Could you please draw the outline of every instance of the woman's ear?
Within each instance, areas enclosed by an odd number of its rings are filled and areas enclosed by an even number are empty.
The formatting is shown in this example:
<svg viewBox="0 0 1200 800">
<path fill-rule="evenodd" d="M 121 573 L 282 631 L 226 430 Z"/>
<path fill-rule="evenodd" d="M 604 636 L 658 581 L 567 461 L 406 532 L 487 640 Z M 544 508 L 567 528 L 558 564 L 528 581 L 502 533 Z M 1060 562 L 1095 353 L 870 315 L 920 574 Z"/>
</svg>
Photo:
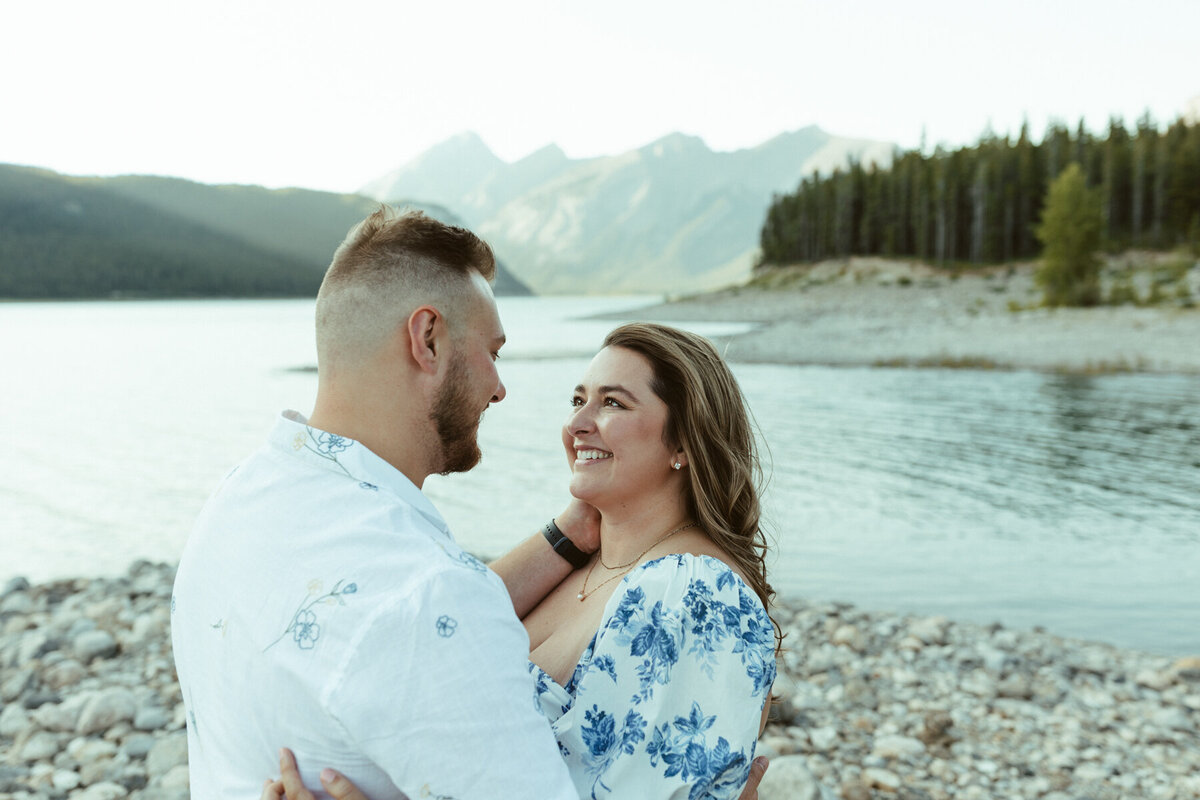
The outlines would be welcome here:
<svg viewBox="0 0 1200 800">
<path fill-rule="evenodd" d="M 680 470 L 688 466 L 688 459 L 685 451 L 681 448 L 676 451 L 673 457 L 672 466 L 673 469 Z"/>
<path fill-rule="evenodd" d="M 406 326 L 409 339 L 409 345 L 412 357 L 421 370 L 436 373 L 439 350 L 444 336 L 445 327 L 443 318 L 436 308 L 428 306 L 421 306 L 411 313 Z"/>
</svg>

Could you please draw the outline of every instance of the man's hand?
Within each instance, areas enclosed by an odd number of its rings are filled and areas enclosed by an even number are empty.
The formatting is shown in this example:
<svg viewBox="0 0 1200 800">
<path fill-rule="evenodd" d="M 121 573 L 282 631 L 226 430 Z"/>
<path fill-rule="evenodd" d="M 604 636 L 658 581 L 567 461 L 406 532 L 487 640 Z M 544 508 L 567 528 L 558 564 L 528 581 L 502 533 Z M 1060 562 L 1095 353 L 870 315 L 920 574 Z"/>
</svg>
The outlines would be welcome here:
<svg viewBox="0 0 1200 800">
<path fill-rule="evenodd" d="M 285 748 L 280 751 L 280 778 L 275 781 L 269 780 L 265 782 L 260 800 L 314 800 L 314 796 L 302 783 L 294 756 L 290 750 Z M 369 800 L 348 778 L 333 770 L 326 767 L 320 774 L 320 779 L 325 790 L 336 800 Z M 758 787 L 767 769 L 769 762 L 765 757 L 759 756 L 752 762 L 748 780 L 738 800 L 758 800 Z"/>
<path fill-rule="evenodd" d="M 759 756 L 753 760 L 747 782 L 742 792 L 739 796 L 738 800 L 758 800 L 758 787 L 768 767 L 769 763 L 767 758 L 763 756 Z M 339 797 L 338 800 L 345 800 Z"/>
<path fill-rule="evenodd" d="M 260 800 L 314 800 L 314 796 L 302 783 L 293 753 L 289 749 L 285 748 L 280 751 L 280 776 L 278 780 L 265 782 Z M 326 768 L 319 774 L 323 788 L 336 800 L 369 800 L 349 779 L 332 769 Z"/>
</svg>

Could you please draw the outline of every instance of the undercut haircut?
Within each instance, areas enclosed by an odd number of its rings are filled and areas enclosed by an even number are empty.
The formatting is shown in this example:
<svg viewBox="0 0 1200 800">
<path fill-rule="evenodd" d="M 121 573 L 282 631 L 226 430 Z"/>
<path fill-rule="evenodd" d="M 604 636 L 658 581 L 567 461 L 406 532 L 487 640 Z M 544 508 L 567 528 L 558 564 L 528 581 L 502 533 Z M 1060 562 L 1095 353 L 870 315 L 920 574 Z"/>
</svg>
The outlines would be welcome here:
<svg viewBox="0 0 1200 800">
<path fill-rule="evenodd" d="M 316 307 L 316 335 L 319 366 L 360 359 L 383 343 L 414 310 L 425 303 L 439 308 L 452 332 L 461 324 L 472 273 L 477 273 L 491 283 L 495 274 L 495 257 L 489 245 L 467 229 L 442 223 L 417 210 L 400 213 L 383 206 L 353 228 L 336 251 L 318 293 Z"/>
</svg>

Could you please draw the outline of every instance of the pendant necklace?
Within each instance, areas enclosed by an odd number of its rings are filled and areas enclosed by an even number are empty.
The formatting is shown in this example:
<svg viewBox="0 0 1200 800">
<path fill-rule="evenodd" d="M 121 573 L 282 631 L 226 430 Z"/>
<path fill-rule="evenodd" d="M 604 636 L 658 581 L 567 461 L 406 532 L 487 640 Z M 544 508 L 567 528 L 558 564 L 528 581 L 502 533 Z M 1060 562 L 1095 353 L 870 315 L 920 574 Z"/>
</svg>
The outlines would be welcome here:
<svg viewBox="0 0 1200 800">
<path fill-rule="evenodd" d="M 597 563 L 603 563 L 601 555 L 597 552 L 597 559 L 593 562 L 586 575 L 582 587 L 577 595 L 577 599 L 582 602 L 589 596 L 608 583 L 620 578 L 630 571 L 636 563 L 652 549 L 675 534 L 687 529 L 694 527 L 696 523 L 692 522 L 680 526 L 669 531 L 653 543 L 632 560 L 624 564 L 611 567 L 604 563 L 605 569 L 621 569 L 622 571 L 593 587 L 591 591 L 587 591 L 587 584 Z"/>
</svg>

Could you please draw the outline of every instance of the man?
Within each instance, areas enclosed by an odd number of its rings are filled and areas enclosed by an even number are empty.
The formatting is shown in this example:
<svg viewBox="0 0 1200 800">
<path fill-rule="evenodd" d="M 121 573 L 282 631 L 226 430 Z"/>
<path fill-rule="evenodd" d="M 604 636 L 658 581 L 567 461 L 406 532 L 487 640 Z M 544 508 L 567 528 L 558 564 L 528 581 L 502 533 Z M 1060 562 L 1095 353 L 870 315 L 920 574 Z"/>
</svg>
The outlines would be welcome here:
<svg viewBox="0 0 1200 800">
<path fill-rule="evenodd" d="M 173 645 L 187 715 L 191 787 L 196 799 L 257 796 L 281 743 L 292 746 L 305 767 L 338 766 L 373 800 L 400 797 L 572 798 L 576 795 L 548 725 L 535 709 L 526 663 L 529 641 L 517 619 L 573 569 L 540 535 L 529 538 L 490 570 L 457 546 L 440 515 L 420 490 L 428 475 L 469 470 L 481 458 L 476 439 L 481 414 L 506 394 L 494 363 L 505 338 L 488 281 L 495 271 L 491 248 L 469 232 L 414 213 L 394 217 L 382 209 L 353 230 L 335 253 L 317 297 L 318 394 L 310 420 L 285 411 L 265 445 L 228 476 L 203 509 L 181 560 L 172 601 Z M 587 549 L 595 549 L 597 532 L 579 516 L 559 521 Z"/>
</svg>

